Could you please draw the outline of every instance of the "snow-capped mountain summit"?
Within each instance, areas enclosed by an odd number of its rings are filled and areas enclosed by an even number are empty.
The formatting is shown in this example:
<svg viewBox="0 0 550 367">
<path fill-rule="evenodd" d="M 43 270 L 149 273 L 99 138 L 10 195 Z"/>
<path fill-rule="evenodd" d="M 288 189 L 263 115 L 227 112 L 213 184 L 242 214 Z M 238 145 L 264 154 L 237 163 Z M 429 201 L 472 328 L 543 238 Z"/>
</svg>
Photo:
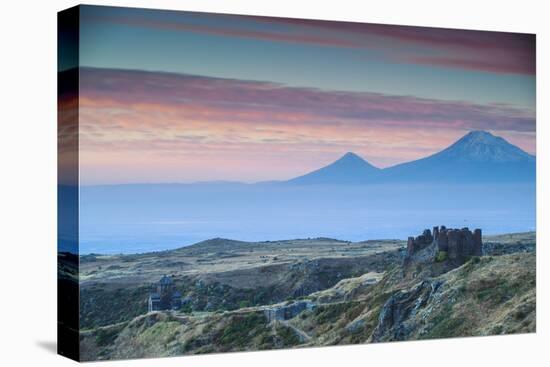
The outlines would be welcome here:
<svg viewBox="0 0 550 367">
<path fill-rule="evenodd" d="M 485 131 L 472 131 L 467 134 L 450 146 L 432 157 L 433 158 L 454 160 L 462 162 L 470 161 L 473 162 L 498 162 L 496 163 L 527 161 L 534 161 L 535 157 L 522 150 L 518 147 L 511 144 L 501 137 L 497 137 L 490 133 Z"/>
</svg>

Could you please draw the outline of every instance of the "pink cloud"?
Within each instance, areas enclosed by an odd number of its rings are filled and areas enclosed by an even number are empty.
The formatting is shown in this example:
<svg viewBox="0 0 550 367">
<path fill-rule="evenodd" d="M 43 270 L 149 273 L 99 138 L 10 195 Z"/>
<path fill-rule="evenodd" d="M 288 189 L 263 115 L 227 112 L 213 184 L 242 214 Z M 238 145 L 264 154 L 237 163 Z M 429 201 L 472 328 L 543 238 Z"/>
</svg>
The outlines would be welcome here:
<svg viewBox="0 0 550 367">
<path fill-rule="evenodd" d="M 81 97 L 92 103 L 98 103 L 104 106 L 111 104 L 114 109 L 120 106 L 148 109 L 153 106 L 160 111 L 186 113 L 189 117 L 211 121 L 225 121 L 229 115 L 241 123 L 266 124 L 270 125 L 308 123 L 320 127 L 324 125 L 337 126 L 392 126 L 396 128 L 410 127 L 429 128 L 450 128 L 466 130 L 477 129 L 489 129 L 497 131 L 535 131 L 535 112 L 501 104 L 484 105 L 457 101 L 457 102 L 402 96 L 385 95 L 376 93 L 331 91 L 308 88 L 287 87 L 279 84 L 177 74 L 105 69 L 82 68 L 81 73 Z M 167 124 L 160 120 L 157 124 Z"/>
<path fill-rule="evenodd" d="M 83 182 L 146 182 L 153 176 L 162 181 L 186 182 L 199 180 L 236 179 L 252 181 L 289 178 L 331 162 L 347 151 L 354 151 L 378 166 L 383 167 L 429 155 L 447 146 L 471 129 L 487 129 L 510 140 L 530 152 L 534 151 L 535 113 L 503 105 L 483 105 L 377 94 L 286 87 L 278 84 L 151 72 L 81 68 L 79 107 L 80 158 Z M 75 110 L 75 99 L 66 102 Z"/>
</svg>

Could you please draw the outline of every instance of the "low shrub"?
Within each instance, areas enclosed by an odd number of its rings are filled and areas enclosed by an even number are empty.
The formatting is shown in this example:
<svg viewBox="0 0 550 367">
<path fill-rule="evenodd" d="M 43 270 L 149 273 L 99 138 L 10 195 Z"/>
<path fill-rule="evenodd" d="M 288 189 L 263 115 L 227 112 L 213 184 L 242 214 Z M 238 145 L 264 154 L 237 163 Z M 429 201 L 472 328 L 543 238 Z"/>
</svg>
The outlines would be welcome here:
<svg viewBox="0 0 550 367">
<path fill-rule="evenodd" d="M 118 330 L 113 328 L 109 328 L 111 329 L 99 329 L 97 330 L 95 340 L 96 340 L 96 344 L 100 346 L 106 346 L 112 344 L 118 335 Z"/>
<path fill-rule="evenodd" d="M 436 254 L 435 261 L 438 262 L 443 262 L 448 259 L 448 253 L 445 251 L 440 251 Z"/>
<path fill-rule="evenodd" d="M 250 334 L 254 334 L 259 331 L 260 328 L 265 325 L 266 321 L 264 316 L 259 313 L 252 313 L 243 317 L 234 317 L 223 330 L 219 340 L 222 345 L 233 345 L 242 346 L 250 340 Z"/>
<path fill-rule="evenodd" d="M 285 347 L 300 344 L 300 340 L 296 334 L 291 328 L 284 326 L 278 326 L 276 330 L 277 334 L 280 338 L 282 342 Z"/>
</svg>

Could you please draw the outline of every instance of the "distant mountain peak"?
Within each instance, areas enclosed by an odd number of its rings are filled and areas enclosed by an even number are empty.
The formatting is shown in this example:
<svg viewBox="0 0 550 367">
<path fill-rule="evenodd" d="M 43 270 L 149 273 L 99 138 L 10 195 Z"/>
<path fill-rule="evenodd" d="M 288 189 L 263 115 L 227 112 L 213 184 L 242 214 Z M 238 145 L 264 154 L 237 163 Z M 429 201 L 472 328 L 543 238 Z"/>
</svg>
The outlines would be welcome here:
<svg viewBox="0 0 550 367">
<path fill-rule="evenodd" d="M 489 132 L 477 130 L 469 132 L 447 148 L 425 159 L 461 162 L 485 162 L 504 163 L 526 161 L 535 161 L 534 157 L 516 146 L 511 144 L 503 138 L 494 135 Z"/>
<path fill-rule="evenodd" d="M 486 142 L 491 141 L 494 139 L 503 139 L 501 138 L 496 136 L 487 131 L 483 130 L 473 130 L 468 133 L 461 138 L 465 140 L 470 140 L 482 142 Z"/>
<path fill-rule="evenodd" d="M 508 143 L 502 138 L 494 135 L 487 131 L 479 130 L 474 130 L 476 131 L 471 131 L 458 140 L 457 142 L 467 143 L 484 144 L 493 144 Z"/>
<path fill-rule="evenodd" d="M 489 132 L 484 130 L 472 130 L 462 137 L 466 138 L 465 137 L 475 138 L 484 137 L 484 138 L 489 137 L 496 138 L 496 136 Z"/>
<path fill-rule="evenodd" d="M 352 152 L 347 152 L 341 157 L 344 158 L 358 158 L 362 159 L 361 157 L 356 154 Z"/>
<path fill-rule="evenodd" d="M 348 152 L 332 163 L 308 174 L 292 179 L 286 182 L 297 184 L 363 184 L 377 182 L 489 182 L 533 181 L 535 176 L 535 168 L 536 158 L 502 138 L 482 129 L 468 132 L 448 147 L 430 156 L 384 169 L 377 168 L 353 152 Z"/>
<path fill-rule="evenodd" d="M 337 160 L 330 164 L 317 170 L 291 180 L 288 182 L 295 183 L 319 184 L 338 183 L 362 183 L 366 182 L 379 173 L 380 169 L 374 166 L 358 155 L 352 152 L 347 152 Z"/>
<path fill-rule="evenodd" d="M 361 163 L 366 163 L 370 165 L 370 163 L 369 163 L 358 155 L 352 152 L 347 152 L 336 161 L 334 163 L 338 162 L 347 161 L 351 162 L 353 161 Z"/>
<path fill-rule="evenodd" d="M 360 172 L 366 170 L 377 171 L 379 169 L 371 164 L 367 161 L 358 155 L 352 152 L 347 152 L 337 160 L 330 164 L 322 168 L 323 169 L 335 168 L 339 168 L 351 170 L 357 170 Z"/>
</svg>

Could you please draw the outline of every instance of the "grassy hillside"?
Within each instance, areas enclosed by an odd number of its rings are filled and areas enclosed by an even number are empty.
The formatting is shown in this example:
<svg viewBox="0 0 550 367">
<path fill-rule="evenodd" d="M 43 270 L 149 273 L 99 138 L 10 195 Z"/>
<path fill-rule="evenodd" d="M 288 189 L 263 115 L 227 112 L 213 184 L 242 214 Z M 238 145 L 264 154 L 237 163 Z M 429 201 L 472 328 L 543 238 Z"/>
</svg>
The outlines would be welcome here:
<svg viewBox="0 0 550 367">
<path fill-rule="evenodd" d="M 147 299 L 151 284 L 157 281 L 164 274 L 170 275 L 179 291 L 191 299 L 188 311 L 204 312 L 235 310 L 244 307 L 264 305 L 302 297 L 314 292 L 328 288 L 343 279 L 360 275 L 369 271 L 382 272 L 400 262 L 401 241 L 374 241 L 354 243 L 322 238 L 318 239 L 252 243 L 219 239 L 215 239 L 177 250 L 137 255 L 124 255 L 112 256 L 88 255 L 81 258 L 80 290 L 81 304 L 80 316 L 81 328 L 88 329 L 131 320 L 147 311 Z"/>
<path fill-rule="evenodd" d="M 81 334 L 82 353 L 85 360 L 168 356 L 205 353 L 392 341 L 534 332 L 536 328 L 536 283 L 534 246 L 527 246 L 535 239 L 531 234 L 515 235 L 510 241 L 502 241 L 498 254 L 472 258 L 462 266 L 436 277 L 409 278 L 405 276 L 398 261 L 385 269 L 379 268 L 335 281 L 330 286 L 299 297 L 316 305 L 313 309 L 304 311 L 287 320 L 268 321 L 264 314 L 265 309 L 293 304 L 296 300 L 292 297 L 277 305 L 247 305 L 234 310 L 194 311 L 189 313 L 175 312 L 157 312 L 141 315 L 123 322 L 91 329 Z M 378 254 L 377 259 L 385 263 L 386 259 Z"/>
</svg>

